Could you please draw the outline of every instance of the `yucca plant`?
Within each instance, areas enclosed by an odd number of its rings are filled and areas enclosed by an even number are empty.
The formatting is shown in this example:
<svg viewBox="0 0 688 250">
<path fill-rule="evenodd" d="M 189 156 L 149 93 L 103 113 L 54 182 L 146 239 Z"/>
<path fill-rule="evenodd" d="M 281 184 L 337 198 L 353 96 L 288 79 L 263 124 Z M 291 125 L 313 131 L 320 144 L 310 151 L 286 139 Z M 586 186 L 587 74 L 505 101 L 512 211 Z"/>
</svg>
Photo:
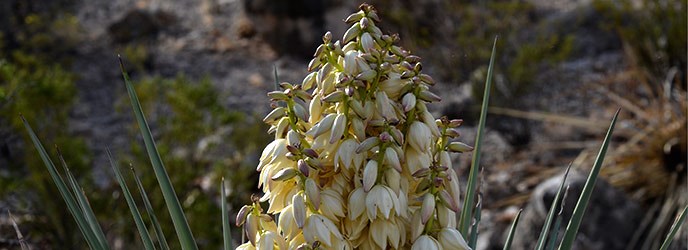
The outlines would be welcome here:
<svg viewBox="0 0 688 250">
<path fill-rule="evenodd" d="M 269 92 L 274 110 L 264 118 L 276 138 L 263 150 L 258 168 L 263 196 L 253 196 L 252 204 L 241 207 L 236 220 L 247 240 L 237 249 L 475 249 L 482 206 L 479 182 L 480 152 L 488 105 L 495 52 L 490 59 L 475 148 L 456 141 L 461 120 L 437 119 L 427 110 L 427 103 L 441 101 L 430 89 L 435 80 L 422 71 L 421 59 L 396 45 L 399 36 L 383 34 L 377 26 L 379 19 L 373 6 L 362 4 L 359 11 L 344 20 L 351 25 L 341 40 L 335 40 L 329 31 L 308 67 L 309 73 L 301 84 L 280 83 L 282 90 Z M 91 249 L 110 249 L 107 240 L 95 217 L 86 197 L 62 159 L 64 173 L 60 174 L 28 123 L 24 121 L 28 132 Z M 613 118 L 585 186 L 561 241 L 557 242 L 559 224 L 563 223 L 557 205 L 565 193 L 565 178 L 560 187 L 538 241 L 538 249 L 571 249 L 608 147 L 618 112 Z M 127 75 L 123 70 L 124 80 L 143 139 L 182 249 L 196 249 L 197 246 L 157 149 L 134 89 Z M 145 249 L 168 249 L 166 239 L 149 204 L 149 196 L 137 181 L 155 237 L 151 234 L 114 159 L 110 158 L 113 169 L 129 206 Z M 474 151 L 465 195 L 461 196 L 459 180 L 449 154 Z M 226 249 L 233 248 L 223 182 L 221 186 L 222 200 L 222 215 L 207 215 L 221 217 Z M 516 231 L 517 217 L 506 240 L 505 249 L 509 248 L 511 239 L 518 236 Z M 685 211 L 667 238 L 667 246 L 685 218 Z"/>
</svg>

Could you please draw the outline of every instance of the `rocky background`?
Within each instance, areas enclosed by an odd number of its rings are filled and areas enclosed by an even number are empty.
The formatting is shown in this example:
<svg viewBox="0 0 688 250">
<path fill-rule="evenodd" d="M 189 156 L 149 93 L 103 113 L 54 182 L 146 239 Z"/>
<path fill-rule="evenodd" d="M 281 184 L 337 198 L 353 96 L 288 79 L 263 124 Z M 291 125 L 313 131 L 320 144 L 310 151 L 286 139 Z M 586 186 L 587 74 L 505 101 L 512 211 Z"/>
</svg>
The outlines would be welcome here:
<svg viewBox="0 0 688 250">
<path fill-rule="evenodd" d="M 0 249 L 19 249 L 19 244 L 5 210 L 11 210 L 28 243 L 38 249 L 78 249 L 87 247 L 63 205 L 30 144 L 17 115 L 22 112 L 47 145 L 57 144 L 87 192 L 112 245 L 119 249 L 140 248 L 130 215 L 113 180 L 104 149 L 109 146 L 123 166 L 131 162 L 150 193 L 159 192 L 148 165 L 126 97 L 116 55 L 123 57 L 125 68 L 133 77 L 172 179 L 202 249 L 218 249 L 221 243 L 221 225 L 213 215 L 219 215 L 217 186 L 222 175 L 231 180 L 230 200 L 236 211 L 255 191 L 255 163 L 269 136 L 260 120 L 270 109 L 266 92 L 274 90 L 276 81 L 299 83 L 306 73 L 306 67 L 325 30 L 340 38 L 346 27 L 341 20 L 356 9 L 360 2 L 338 1 L 197 0 L 39 1 L 8 0 L 0 2 L 0 230 Z M 686 174 L 686 1 L 497 1 L 375 0 L 385 32 L 400 33 L 403 46 L 423 58 L 423 68 L 439 82 L 434 89 L 444 100 L 430 107 L 436 116 L 445 115 L 466 120 L 461 130 L 463 141 L 473 143 L 487 65 L 493 40 L 498 36 L 496 72 L 483 155 L 483 208 L 478 249 L 501 249 L 509 225 L 519 209 L 524 209 L 513 249 L 532 249 L 565 167 L 571 162 L 570 191 L 564 207 L 564 220 L 570 215 L 614 110 L 621 108 L 621 114 L 606 163 L 578 237 L 577 249 L 657 249 L 678 209 L 688 202 Z M 457 171 L 467 176 L 471 153 L 456 157 Z M 672 249 L 688 248 L 688 234 L 684 228 Z M 152 199 L 161 221 L 168 220 L 162 200 Z M 169 224 L 165 229 L 169 238 L 173 230 Z"/>
</svg>

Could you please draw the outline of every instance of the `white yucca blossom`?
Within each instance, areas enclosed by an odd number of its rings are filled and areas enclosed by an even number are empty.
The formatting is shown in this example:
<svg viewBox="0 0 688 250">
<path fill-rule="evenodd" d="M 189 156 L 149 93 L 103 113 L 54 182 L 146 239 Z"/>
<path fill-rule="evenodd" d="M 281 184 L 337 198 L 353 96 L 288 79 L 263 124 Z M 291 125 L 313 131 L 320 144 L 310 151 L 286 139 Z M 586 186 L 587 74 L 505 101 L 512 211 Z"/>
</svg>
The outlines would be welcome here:
<svg viewBox="0 0 688 250">
<path fill-rule="evenodd" d="M 260 198 L 254 197 L 252 205 L 244 206 L 237 215 L 237 224 L 242 226 L 248 240 L 237 249 L 470 249 L 456 227 L 459 207 L 459 184 L 449 153 L 471 151 L 471 146 L 451 140 L 460 136 L 455 129 L 461 124 L 461 120 L 435 119 L 425 105 L 441 99 L 429 90 L 435 81 L 421 70 L 420 58 L 397 46 L 398 36 L 383 34 L 377 26 L 378 16 L 372 6 L 364 4 L 344 21 L 351 25 L 341 40 L 333 41 L 331 32 L 327 32 L 308 67 L 309 73 L 300 85 L 281 83 L 282 90 L 268 93 L 275 109 L 264 118 L 275 138 L 263 151 L 257 169 L 260 173 L 259 185 L 264 194 Z M 261 206 L 262 201 L 269 203 L 265 212 Z"/>
</svg>

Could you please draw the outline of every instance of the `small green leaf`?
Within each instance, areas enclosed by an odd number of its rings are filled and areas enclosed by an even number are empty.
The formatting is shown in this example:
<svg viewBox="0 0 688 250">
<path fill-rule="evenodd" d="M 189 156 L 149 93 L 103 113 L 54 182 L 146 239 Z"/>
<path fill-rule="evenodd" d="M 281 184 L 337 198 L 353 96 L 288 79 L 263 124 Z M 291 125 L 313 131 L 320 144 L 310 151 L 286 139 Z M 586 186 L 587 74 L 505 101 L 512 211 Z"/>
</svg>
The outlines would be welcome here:
<svg viewBox="0 0 688 250">
<path fill-rule="evenodd" d="M 611 142 L 611 137 L 620 109 L 615 113 L 602 145 L 595 161 L 592 169 L 587 179 L 568 225 L 564 234 L 564 237 L 559 247 L 560 250 L 570 250 L 572 247 L 577 233 L 581 223 L 588 203 L 592 195 L 593 190 L 606 153 L 610 142 Z"/>
<path fill-rule="evenodd" d="M 512 243 L 514 235 L 515 235 L 516 228 L 520 218 L 522 211 L 520 208 L 511 226 L 503 249 L 506 250 L 510 250 L 511 248 Z"/>
</svg>

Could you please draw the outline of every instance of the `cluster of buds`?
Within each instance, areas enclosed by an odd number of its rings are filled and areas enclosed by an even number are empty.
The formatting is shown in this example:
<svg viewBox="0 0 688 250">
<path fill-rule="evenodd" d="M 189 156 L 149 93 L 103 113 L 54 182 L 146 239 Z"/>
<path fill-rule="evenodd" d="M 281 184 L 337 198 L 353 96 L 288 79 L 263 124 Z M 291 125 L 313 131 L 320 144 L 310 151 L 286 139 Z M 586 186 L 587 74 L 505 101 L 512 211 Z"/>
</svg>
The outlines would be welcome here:
<svg viewBox="0 0 688 250">
<path fill-rule="evenodd" d="M 457 228 L 460 188 L 449 153 L 471 151 L 471 146 L 454 141 L 459 135 L 455 127 L 461 126 L 461 120 L 435 119 L 426 107 L 426 103 L 440 101 L 439 97 L 429 90 L 435 80 L 423 73 L 420 58 L 397 46 L 398 35 L 384 35 L 377 26 L 379 18 L 372 6 L 363 4 L 358 11 L 344 20 L 351 25 L 341 40 L 334 41 L 331 33 L 327 32 L 308 67 L 309 73 L 300 85 L 281 83 L 282 91 L 269 92 L 274 110 L 264 118 L 275 138 L 263 151 L 257 169 L 260 173 L 259 184 L 265 194 L 241 209 L 236 221 L 249 239 L 238 249 L 470 249 Z M 260 202 L 268 202 L 267 212 L 261 208 Z"/>
</svg>

